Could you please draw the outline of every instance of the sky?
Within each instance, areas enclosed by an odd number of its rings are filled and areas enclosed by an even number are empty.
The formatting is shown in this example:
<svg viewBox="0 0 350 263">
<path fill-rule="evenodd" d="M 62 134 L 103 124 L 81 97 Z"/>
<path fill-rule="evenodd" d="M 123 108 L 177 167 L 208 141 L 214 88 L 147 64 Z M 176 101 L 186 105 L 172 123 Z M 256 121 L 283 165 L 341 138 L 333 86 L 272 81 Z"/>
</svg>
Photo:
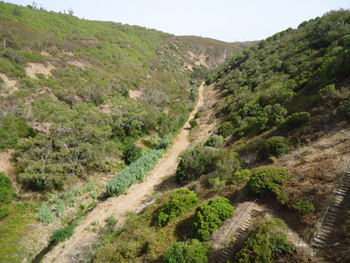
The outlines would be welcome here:
<svg viewBox="0 0 350 263">
<path fill-rule="evenodd" d="M 322 15 L 331 10 L 346 9 L 350 9 L 350 0 L 173 0 L 169 1 L 165 0 L 56 0 L 35 0 L 38 7 L 42 7 L 49 11 L 63 11 L 72 8 L 75 16 L 87 19 L 120 22 L 124 24 L 137 25 L 152 28 L 176 35 L 193 35 L 212 38 L 229 42 L 240 41 L 261 40 L 290 27 L 295 28 L 302 22 Z M 25 6 L 32 4 L 34 0 L 9 0 L 8 2 Z"/>
</svg>

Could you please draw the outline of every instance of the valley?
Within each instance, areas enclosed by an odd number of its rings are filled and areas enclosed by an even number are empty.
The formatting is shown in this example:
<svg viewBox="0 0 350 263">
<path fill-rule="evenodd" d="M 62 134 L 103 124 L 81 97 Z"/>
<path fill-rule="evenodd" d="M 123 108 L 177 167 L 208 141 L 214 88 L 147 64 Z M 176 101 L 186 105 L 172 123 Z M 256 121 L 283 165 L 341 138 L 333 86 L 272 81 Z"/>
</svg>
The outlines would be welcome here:
<svg viewBox="0 0 350 263">
<path fill-rule="evenodd" d="M 0 262 L 64 262 L 153 262 L 204 262 L 342 262 L 349 262 L 350 227 L 349 180 L 350 146 L 350 11 L 343 9 L 332 11 L 275 34 L 261 41 L 227 42 L 196 36 L 177 36 L 152 29 L 118 23 L 80 19 L 72 14 L 49 12 L 33 5 L 23 6 L 0 2 L 0 194 Z"/>
</svg>

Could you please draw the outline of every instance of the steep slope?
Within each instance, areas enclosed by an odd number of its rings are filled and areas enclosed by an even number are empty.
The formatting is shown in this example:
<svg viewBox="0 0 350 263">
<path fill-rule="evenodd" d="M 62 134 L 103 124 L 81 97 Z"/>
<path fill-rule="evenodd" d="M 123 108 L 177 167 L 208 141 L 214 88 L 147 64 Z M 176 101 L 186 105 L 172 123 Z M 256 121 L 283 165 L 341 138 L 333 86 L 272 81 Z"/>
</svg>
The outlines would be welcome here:
<svg viewBox="0 0 350 263">
<path fill-rule="evenodd" d="M 79 225 L 75 230 L 74 234 L 67 242 L 63 242 L 54 248 L 45 258 L 43 262 L 51 262 L 55 261 L 64 262 L 75 262 L 77 254 L 85 255 L 92 251 L 98 240 L 98 233 L 92 232 L 89 228 L 94 221 L 101 222 L 99 227 L 104 227 L 108 221 L 108 218 L 112 213 L 118 221 L 117 227 L 124 226 L 128 213 L 134 212 L 146 201 L 150 199 L 150 195 L 155 192 L 157 188 L 164 180 L 175 172 L 180 155 L 189 145 L 188 136 L 190 126 L 188 120 L 175 139 L 171 147 L 163 158 L 160 159 L 157 165 L 147 176 L 145 182 L 132 186 L 125 195 L 111 198 L 106 201 L 99 204 L 94 209 Z M 203 92 L 204 86 L 199 87 L 199 99 L 194 110 L 190 115 L 190 119 L 192 119 L 200 106 L 203 104 Z"/>
<path fill-rule="evenodd" d="M 216 133 L 227 138 L 225 145 L 228 150 L 240 153 L 250 169 L 267 165 L 278 167 L 287 167 L 293 176 L 284 183 L 276 182 L 283 185 L 279 191 L 274 185 L 270 194 L 260 194 L 256 193 L 255 197 L 265 197 L 262 202 L 271 203 L 287 222 L 291 226 L 308 242 L 315 245 L 316 252 L 331 261 L 346 260 L 345 243 L 340 237 L 342 229 L 327 228 L 329 238 L 325 238 L 323 232 L 314 239 L 318 227 L 337 188 L 340 179 L 350 160 L 348 139 L 350 114 L 349 55 L 350 12 L 346 10 L 330 11 L 322 17 L 303 22 L 297 29 L 288 29 L 264 40 L 237 54 L 211 73 L 206 82 L 214 84 L 226 101 L 216 113 L 221 120 L 221 125 L 217 127 Z M 341 210 L 336 213 L 337 223 L 348 228 L 345 202 L 341 202 Z M 300 251 L 301 256 L 317 262 L 318 256 L 304 254 Z M 217 180 L 223 184 L 228 183 L 230 179 L 218 176 Z M 317 250 L 317 245 L 332 245 L 322 250 Z M 342 191 L 344 198 L 350 193 Z M 263 185 L 266 181 L 261 181 L 256 186 Z M 250 191 L 245 186 L 245 195 Z M 334 220 L 333 213 L 328 220 Z M 340 245 L 332 247 L 333 243 Z"/>
<path fill-rule="evenodd" d="M 107 181 L 127 165 L 130 160 L 158 147 L 158 142 L 179 130 L 188 118 L 198 94 L 198 88 L 206 71 L 221 62 L 227 47 L 217 43 L 189 43 L 167 33 L 136 26 L 123 25 L 119 23 L 85 20 L 66 14 L 51 12 L 31 6 L 24 7 L 0 2 L 0 149 L 12 152 L 11 163 L 9 154 L 4 155 L 4 171 L 12 180 L 18 192 L 13 201 L 1 206 L 0 239 L 2 249 L 0 261 L 17 262 L 25 259 L 29 261 L 47 244 L 52 231 L 80 217 L 95 204 L 99 195 L 103 195 Z M 38 214 L 47 206 L 53 218 L 51 223 L 38 221 Z M 222 56 L 207 58 L 213 55 L 214 49 Z"/>
</svg>

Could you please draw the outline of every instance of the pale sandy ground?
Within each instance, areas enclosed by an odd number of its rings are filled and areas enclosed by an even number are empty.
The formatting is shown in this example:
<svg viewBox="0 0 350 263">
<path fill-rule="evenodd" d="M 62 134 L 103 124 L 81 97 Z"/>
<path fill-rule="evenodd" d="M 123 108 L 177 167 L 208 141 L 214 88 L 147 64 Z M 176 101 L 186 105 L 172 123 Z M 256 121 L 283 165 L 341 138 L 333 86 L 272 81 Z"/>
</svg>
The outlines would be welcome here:
<svg viewBox="0 0 350 263">
<path fill-rule="evenodd" d="M 188 121 L 182 130 L 174 141 L 171 147 L 161 159 L 157 165 L 146 177 L 144 183 L 136 183 L 130 187 L 126 194 L 121 195 L 117 197 L 110 198 L 104 202 L 98 204 L 94 210 L 90 212 L 88 216 L 75 228 L 73 236 L 68 240 L 59 244 L 44 258 L 43 262 L 58 262 L 62 263 L 79 262 L 76 256 L 79 252 L 80 255 L 89 250 L 97 242 L 98 238 L 97 234 L 87 229 L 92 223 L 97 220 L 101 226 L 105 225 L 106 220 L 111 213 L 119 220 L 117 227 L 123 225 L 127 217 L 127 212 L 135 211 L 141 206 L 143 202 L 148 201 L 150 196 L 156 191 L 156 187 L 167 177 L 175 173 L 179 160 L 180 154 L 189 146 L 188 135 L 190 126 Z M 199 89 L 199 99 L 195 109 L 190 115 L 189 120 L 192 120 L 197 110 L 203 103 L 203 98 L 204 82 Z"/>
</svg>

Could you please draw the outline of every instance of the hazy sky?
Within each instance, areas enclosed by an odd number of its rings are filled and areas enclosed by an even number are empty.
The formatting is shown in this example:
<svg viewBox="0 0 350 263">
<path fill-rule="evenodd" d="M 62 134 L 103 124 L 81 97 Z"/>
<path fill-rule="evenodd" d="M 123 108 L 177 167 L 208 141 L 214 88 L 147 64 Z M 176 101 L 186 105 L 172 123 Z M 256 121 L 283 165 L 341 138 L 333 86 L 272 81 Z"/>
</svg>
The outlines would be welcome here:
<svg viewBox="0 0 350 263">
<path fill-rule="evenodd" d="M 260 40 L 290 27 L 295 28 L 303 21 L 320 16 L 331 10 L 342 8 L 350 9 L 350 0 L 209 0 L 128 0 L 35 0 L 38 6 L 42 5 L 46 10 L 61 11 L 72 8 L 78 17 L 88 19 L 120 22 L 124 24 L 138 25 L 159 30 L 177 35 L 194 35 L 213 38 L 226 41 L 237 41 Z M 8 2 L 23 5 L 31 4 L 34 0 L 4 0 Z"/>
</svg>

